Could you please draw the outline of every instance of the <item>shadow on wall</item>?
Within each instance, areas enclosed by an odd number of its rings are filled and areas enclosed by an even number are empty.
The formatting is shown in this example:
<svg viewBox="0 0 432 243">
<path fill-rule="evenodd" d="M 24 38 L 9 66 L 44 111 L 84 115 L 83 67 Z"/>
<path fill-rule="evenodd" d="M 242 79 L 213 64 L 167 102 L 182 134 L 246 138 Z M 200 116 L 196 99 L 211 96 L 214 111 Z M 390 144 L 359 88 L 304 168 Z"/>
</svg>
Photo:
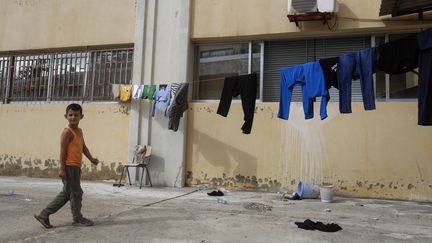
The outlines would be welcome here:
<svg viewBox="0 0 432 243">
<path fill-rule="evenodd" d="M 214 167 L 220 168 L 221 166 L 223 169 L 223 175 L 220 175 L 220 178 L 212 178 L 212 183 L 221 185 L 225 179 L 225 175 L 241 175 L 243 174 L 256 175 L 257 169 L 257 159 L 249 154 L 237 149 L 232 146 L 215 139 L 199 131 L 195 131 L 196 137 L 197 137 L 196 142 L 193 146 L 196 147 L 195 152 L 195 158 L 199 158 L 201 154 L 201 156 L 209 163 Z M 202 179 L 206 178 L 208 174 L 204 174 Z M 239 178 L 239 183 L 241 180 Z"/>
<path fill-rule="evenodd" d="M 159 176 L 164 172 L 165 172 L 165 159 L 162 157 L 152 154 L 151 159 L 149 166 L 148 166 L 151 178 L 155 180 L 156 181 Z"/>
</svg>

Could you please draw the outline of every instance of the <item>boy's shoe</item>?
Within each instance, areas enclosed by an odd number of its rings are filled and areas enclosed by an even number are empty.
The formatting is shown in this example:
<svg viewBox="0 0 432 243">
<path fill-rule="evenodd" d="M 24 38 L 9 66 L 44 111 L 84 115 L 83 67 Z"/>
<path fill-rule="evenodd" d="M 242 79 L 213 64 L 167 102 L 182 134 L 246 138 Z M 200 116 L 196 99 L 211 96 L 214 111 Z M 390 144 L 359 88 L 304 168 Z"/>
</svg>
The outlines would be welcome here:
<svg viewBox="0 0 432 243">
<path fill-rule="evenodd" d="M 39 215 L 34 215 L 34 218 L 40 222 L 45 228 L 52 228 L 54 227 L 50 224 L 49 220 L 49 217 L 42 217 Z"/>
<path fill-rule="evenodd" d="M 78 220 L 73 222 L 72 225 L 75 226 L 90 226 L 94 225 L 94 222 L 86 218 L 82 217 L 82 218 Z"/>
</svg>

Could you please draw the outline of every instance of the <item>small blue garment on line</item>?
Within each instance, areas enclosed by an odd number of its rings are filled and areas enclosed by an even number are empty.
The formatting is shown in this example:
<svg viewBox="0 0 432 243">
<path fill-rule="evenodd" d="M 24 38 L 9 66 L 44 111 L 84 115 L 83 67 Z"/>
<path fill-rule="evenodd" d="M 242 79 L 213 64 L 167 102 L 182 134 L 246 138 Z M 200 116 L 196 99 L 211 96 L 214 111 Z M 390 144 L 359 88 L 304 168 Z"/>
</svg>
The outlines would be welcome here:
<svg viewBox="0 0 432 243">
<path fill-rule="evenodd" d="M 280 76 L 280 101 L 278 117 L 282 119 L 288 120 L 293 87 L 298 84 L 301 85 L 302 100 L 305 117 L 305 119 L 312 119 L 314 114 L 313 106 L 316 97 L 321 97 L 320 115 L 322 120 L 327 117 L 327 112 L 326 107 L 330 98 L 325 82 L 323 71 L 319 62 L 311 62 L 301 65 L 284 68 L 281 69 Z"/>
<path fill-rule="evenodd" d="M 158 109 L 164 111 L 164 113 L 165 117 L 167 113 L 167 109 L 170 101 L 171 91 L 171 85 L 167 84 L 165 88 L 164 85 L 158 85 L 158 86 L 155 93 L 154 94 L 153 98 L 154 102 L 153 107 L 151 114 L 153 117 L 155 114 L 155 110 Z"/>
</svg>

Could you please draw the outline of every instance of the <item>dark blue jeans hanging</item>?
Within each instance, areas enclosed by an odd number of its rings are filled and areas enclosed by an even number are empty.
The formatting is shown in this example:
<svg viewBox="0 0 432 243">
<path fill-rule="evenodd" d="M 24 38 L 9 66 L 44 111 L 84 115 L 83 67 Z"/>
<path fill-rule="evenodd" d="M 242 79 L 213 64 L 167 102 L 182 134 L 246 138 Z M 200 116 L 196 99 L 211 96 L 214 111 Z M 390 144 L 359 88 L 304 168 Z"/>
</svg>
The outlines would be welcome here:
<svg viewBox="0 0 432 243">
<path fill-rule="evenodd" d="M 374 87 L 373 78 L 373 62 L 375 59 L 375 47 L 344 55 L 339 57 L 339 63 L 337 73 L 339 92 L 339 105 L 340 113 L 352 113 L 351 105 L 352 85 L 352 80 L 360 78 L 361 88 L 364 106 L 364 110 L 375 110 L 375 104 Z"/>
<path fill-rule="evenodd" d="M 419 76 L 418 99 L 418 125 L 425 125 L 429 126 L 432 125 L 432 29 L 428 29 L 419 33 L 417 36 L 420 51 L 419 56 Z"/>
</svg>

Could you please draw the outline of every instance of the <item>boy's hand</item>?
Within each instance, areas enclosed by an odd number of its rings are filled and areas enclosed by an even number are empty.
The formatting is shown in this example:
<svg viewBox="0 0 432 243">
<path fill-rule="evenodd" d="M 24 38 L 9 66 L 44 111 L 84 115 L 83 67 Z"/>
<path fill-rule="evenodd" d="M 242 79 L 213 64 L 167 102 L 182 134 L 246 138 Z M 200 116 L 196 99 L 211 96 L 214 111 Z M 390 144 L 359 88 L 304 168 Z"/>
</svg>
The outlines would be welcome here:
<svg viewBox="0 0 432 243">
<path fill-rule="evenodd" d="M 59 177 L 63 179 L 63 180 L 66 179 L 66 174 L 64 170 L 60 170 L 59 173 Z"/>
<path fill-rule="evenodd" d="M 98 165 L 99 161 L 97 158 L 93 158 L 91 161 L 94 165 Z"/>
</svg>

